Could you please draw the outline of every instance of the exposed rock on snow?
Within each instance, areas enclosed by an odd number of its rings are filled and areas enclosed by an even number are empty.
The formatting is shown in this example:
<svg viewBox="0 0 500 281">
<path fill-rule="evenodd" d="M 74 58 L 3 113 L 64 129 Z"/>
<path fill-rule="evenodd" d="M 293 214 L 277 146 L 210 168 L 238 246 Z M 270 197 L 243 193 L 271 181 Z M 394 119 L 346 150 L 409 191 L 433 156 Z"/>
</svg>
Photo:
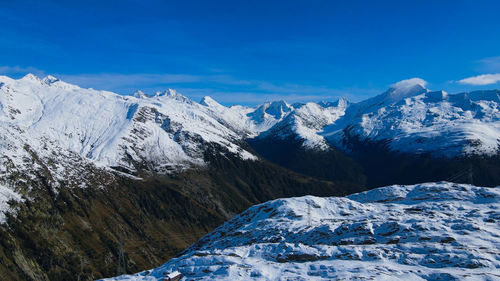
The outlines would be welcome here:
<svg viewBox="0 0 500 281">
<path fill-rule="evenodd" d="M 164 273 L 178 270 L 190 280 L 404 280 L 500 280 L 500 190 L 496 188 L 487 188 L 441 182 L 407 186 L 389 186 L 341 198 L 321 198 L 309 196 L 272 201 L 252 207 L 206 236 L 189 248 L 180 256 L 155 269 L 132 275 L 117 277 L 109 280 L 160 280 Z"/>
</svg>

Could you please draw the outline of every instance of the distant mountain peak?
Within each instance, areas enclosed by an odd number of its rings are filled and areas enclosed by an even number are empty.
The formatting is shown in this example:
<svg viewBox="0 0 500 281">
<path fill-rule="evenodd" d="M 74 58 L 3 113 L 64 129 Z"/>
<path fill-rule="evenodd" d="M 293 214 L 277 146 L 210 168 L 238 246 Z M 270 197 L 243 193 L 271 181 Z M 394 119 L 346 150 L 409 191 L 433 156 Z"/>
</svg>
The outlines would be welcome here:
<svg viewBox="0 0 500 281">
<path fill-rule="evenodd" d="M 137 98 L 146 98 L 148 97 L 145 93 L 140 90 L 138 90 L 136 91 L 131 95 Z"/>
<path fill-rule="evenodd" d="M 431 91 L 427 93 L 426 94 L 426 102 L 437 102 L 448 99 L 449 94 L 446 92 L 441 90 L 439 91 Z"/>
<path fill-rule="evenodd" d="M 415 86 L 419 86 L 423 88 L 425 88 L 427 84 L 428 83 L 424 80 L 420 78 L 412 78 L 408 79 L 402 80 L 391 85 L 391 88 L 394 89 L 399 89 L 399 90 L 411 88 Z"/>
<path fill-rule="evenodd" d="M 49 85 L 56 82 L 60 81 L 61 80 L 53 76 L 49 75 L 45 77 L 41 80 L 46 84 L 50 84 Z"/>
<path fill-rule="evenodd" d="M 21 78 L 15 81 L 34 83 L 36 86 L 37 84 L 43 87 L 44 86 L 55 86 L 56 88 L 73 89 L 79 89 L 80 87 L 76 85 L 68 83 L 65 82 L 51 75 L 46 76 L 43 78 L 41 78 L 31 73 L 28 73 L 28 74 Z"/>
<path fill-rule="evenodd" d="M 321 101 L 317 103 L 319 105 L 325 108 L 332 107 L 338 107 L 346 109 L 350 102 L 347 98 L 342 97 L 337 100 L 333 102 L 327 101 Z"/>
<path fill-rule="evenodd" d="M 174 97 L 180 95 L 175 89 L 168 88 L 168 89 L 162 92 L 160 91 L 156 92 L 156 96 L 167 96 Z"/>
<path fill-rule="evenodd" d="M 283 117 L 285 113 L 292 111 L 293 107 L 283 100 L 276 100 L 278 101 L 273 101 L 267 104 L 265 111 L 266 113 L 276 117 L 277 118 Z"/>
<path fill-rule="evenodd" d="M 162 92 L 156 92 L 155 96 L 159 98 L 164 97 L 170 98 L 176 100 L 189 103 L 192 103 L 192 100 L 191 100 L 174 89 L 168 88 L 168 89 Z"/>
<path fill-rule="evenodd" d="M 214 107 L 223 106 L 220 104 L 215 100 L 209 96 L 204 96 L 199 103 L 205 106 L 212 107 Z"/>
<path fill-rule="evenodd" d="M 395 102 L 405 98 L 421 94 L 430 91 L 426 87 L 427 82 L 425 80 L 418 78 L 413 78 L 409 79 L 403 80 L 391 85 L 390 89 L 384 94 L 385 98 Z"/>
<path fill-rule="evenodd" d="M 31 73 L 29 73 L 27 74 L 19 80 L 26 81 L 35 81 L 40 82 L 41 80 L 40 78 L 35 75 Z"/>
</svg>

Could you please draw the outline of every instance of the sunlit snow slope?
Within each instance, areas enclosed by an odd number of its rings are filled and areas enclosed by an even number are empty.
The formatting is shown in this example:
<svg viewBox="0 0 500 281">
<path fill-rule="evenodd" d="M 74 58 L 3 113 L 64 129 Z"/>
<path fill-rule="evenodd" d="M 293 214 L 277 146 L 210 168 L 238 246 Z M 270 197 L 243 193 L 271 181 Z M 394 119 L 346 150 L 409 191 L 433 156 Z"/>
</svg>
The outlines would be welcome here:
<svg viewBox="0 0 500 281">
<path fill-rule="evenodd" d="M 178 270 L 186 276 L 186 280 L 398 280 L 500 280 L 500 190 L 496 188 L 487 188 L 441 182 L 407 186 L 389 186 L 341 198 L 337 197 L 323 198 L 309 196 L 272 201 L 252 207 L 206 236 L 185 251 L 183 255 L 166 263 L 158 268 L 133 275 L 118 277 L 112 280 L 161 280 L 162 274 Z"/>
<path fill-rule="evenodd" d="M 78 154 L 100 165 L 111 167 L 118 167 L 131 171 L 135 170 L 133 163 L 147 163 L 154 171 L 162 171 L 197 164 L 203 164 L 203 155 L 207 144 L 216 144 L 245 159 L 256 159 L 253 155 L 241 148 L 238 144 L 242 136 L 218 121 L 205 106 L 190 100 L 173 90 L 168 90 L 149 98 L 144 95 L 124 96 L 109 92 L 82 88 L 61 81 L 51 76 L 41 79 L 33 75 L 28 75 L 21 79 L 16 80 L 0 76 L 0 130 L 6 131 L 1 135 L 20 135 L 29 146 L 41 147 L 46 142 L 53 142 L 61 148 Z"/>
</svg>

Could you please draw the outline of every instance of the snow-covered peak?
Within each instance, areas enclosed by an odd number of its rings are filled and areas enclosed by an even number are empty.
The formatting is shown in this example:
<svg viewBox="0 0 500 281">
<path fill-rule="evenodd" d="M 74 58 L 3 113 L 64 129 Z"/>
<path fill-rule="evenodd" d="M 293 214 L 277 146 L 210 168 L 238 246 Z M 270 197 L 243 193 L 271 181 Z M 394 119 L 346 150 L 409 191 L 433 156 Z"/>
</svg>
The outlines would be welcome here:
<svg viewBox="0 0 500 281">
<path fill-rule="evenodd" d="M 9 84 L 13 82 L 15 80 L 9 77 L 4 75 L 0 75 L 0 83 L 3 84 L 9 83 Z"/>
<path fill-rule="evenodd" d="M 283 100 L 278 100 L 280 101 L 275 101 L 268 103 L 265 104 L 263 108 L 265 108 L 264 112 L 276 118 L 276 119 L 280 119 L 281 118 L 287 113 L 288 113 L 294 109 L 288 104 L 288 103 Z"/>
<path fill-rule="evenodd" d="M 425 102 L 438 102 L 443 101 L 448 99 L 449 94 L 447 92 L 440 90 L 442 91 L 437 91 L 427 92 L 426 95 Z"/>
<path fill-rule="evenodd" d="M 428 83 L 424 80 L 420 78 L 412 78 L 408 79 L 402 80 L 391 85 L 391 88 L 395 90 L 402 91 L 408 91 L 408 89 L 415 88 L 417 85 L 421 88 L 425 88 L 427 84 Z"/>
<path fill-rule="evenodd" d="M 194 280 L 496 280 L 500 259 L 500 188 L 487 188 L 468 185 L 440 182 L 406 186 L 395 186 L 385 187 L 341 198 L 337 197 L 323 198 L 309 196 L 275 200 L 252 207 L 204 237 L 188 249 L 180 256 L 155 269 L 132 275 L 118 277 L 111 280 L 160 280 L 166 274 L 177 271 Z"/>
<path fill-rule="evenodd" d="M 193 103 L 194 102 L 190 99 L 181 94 L 175 90 L 170 88 L 162 92 L 157 92 L 155 96 L 158 98 L 168 98 L 183 102 L 189 103 Z"/>
<path fill-rule="evenodd" d="M 414 78 L 410 79 L 404 80 L 398 82 L 394 84 L 385 92 L 379 95 L 358 104 L 361 107 L 374 107 L 372 106 L 380 107 L 381 104 L 385 105 L 399 102 L 406 98 L 416 96 L 425 93 L 429 91 L 426 87 L 427 82 L 419 78 Z"/>
<path fill-rule="evenodd" d="M 310 102 L 302 104 L 297 104 L 290 113 L 268 130 L 262 133 L 258 138 L 265 138 L 270 137 L 276 139 L 297 138 L 303 141 L 303 146 L 308 149 L 327 150 L 329 147 L 325 140 L 319 133 L 325 126 L 332 124 L 345 113 L 348 103 L 343 100 L 340 100 L 336 102 L 326 102 L 320 103 Z"/>
<path fill-rule="evenodd" d="M 24 77 L 23 77 L 18 80 L 24 81 L 39 82 L 41 82 L 41 79 L 35 75 L 31 73 L 26 74 Z"/>
<path fill-rule="evenodd" d="M 267 102 L 263 104 L 258 106 L 255 110 L 247 115 L 253 120 L 258 123 L 267 123 L 265 124 L 275 123 L 281 120 L 289 113 L 293 110 L 293 107 L 281 99 L 280 101 Z"/>
<path fill-rule="evenodd" d="M 200 104 L 202 105 L 212 107 L 221 107 L 222 105 L 220 104 L 215 100 L 209 96 L 205 96 L 201 99 Z"/>
<path fill-rule="evenodd" d="M 76 85 L 65 82 L 53 76 L 49 75 L 40 80 L 42 83 L 46 85 L 63 89 L 71 90 L 75 90 L 80 89 L 80 87 Z"/>
<path fill-rule="evenodd" d="M 171 89 L 169 88 L 162 92 L 158 92 L 157 91 L 156 96 L 161 96 L 174 97 L 183 96 L 174 89 Z"/>
<path fill-rule="evenodd" d="M 350 139 L 372 142 L 384 142 L 391 151 L 417 154 L 424 153 L 431 153 L 435 156 L 453 157 L 474 154 L 482 154 L 493 155 L 499 151 L 500 129 L 500 103 L 498 91 L 475 92 L 450 95 L 444 91 L 431 91 L 425 88 L 425 81 L 416 78 L 401 81 L 395 84 L 387 91 L 382 94 L 364 101 L 349 106 L 345 115 L 333 124 L 325 127 L 321 135 L 325 136 L 330 144 L 347 151 L 352 148 Z"/>
<path fill-rule="evenodd" d="M 59 79 L 53 76 L 49 75 L 45 77 L 42 79 L 42 83 L 43 82 L 47 84 L 51 84 L 54 83 L 61 80 L 59 80 Z"/>
<path fill-rule="evenodd" d="M 141 99 L 147 98 L 148 97 L 145 93 L 140 90 L 135 91 L 132 95 L 134 97 Z"/>
<path fill-rule="evenodd" d="M 328 105 L 324 107 L 336 107 L 344 109 L 345 109 L 352 103 L 346 98 L 342 98 L 344 97 L 340 98 L 337 101 L 333 102 L 325 103 L 323 104 Z"/>
<path fill-rule="evenodd" d="M 421 94 L 427 92 L 426 83 L 425 81 L 419 78 L 411 78 L 413 79 L 404 80 L 396 83 L 392 85 L 389 91 L 389 96 L 393 101 L 397 101 L 407 97 L 409 97 Z"/>
</svg>

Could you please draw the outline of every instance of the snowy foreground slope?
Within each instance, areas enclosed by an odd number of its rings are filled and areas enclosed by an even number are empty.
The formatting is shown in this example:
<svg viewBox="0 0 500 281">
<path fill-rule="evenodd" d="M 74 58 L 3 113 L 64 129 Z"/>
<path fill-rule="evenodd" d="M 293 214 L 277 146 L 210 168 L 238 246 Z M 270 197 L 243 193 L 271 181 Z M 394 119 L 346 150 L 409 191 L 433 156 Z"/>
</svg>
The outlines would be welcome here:
<svg viewBox="0 0 500 281">
<path fill-rule="evenodd" d="M 389 186 L 345 197 L 322 198 L 309 196 L 271 201 L 251 208 L 207 235 L 188 249 L 180 256 L 155 269 L 133 275 L 116 277 L 108 280 L 161 280 L 163 274 L 177 270 L 185 275 L 185 280 L 383 280 L 500 280 L 500 190 L 496 188 L 485 188 L 468 185 L 440 182 L 406 186 Z"/>
</svg>

